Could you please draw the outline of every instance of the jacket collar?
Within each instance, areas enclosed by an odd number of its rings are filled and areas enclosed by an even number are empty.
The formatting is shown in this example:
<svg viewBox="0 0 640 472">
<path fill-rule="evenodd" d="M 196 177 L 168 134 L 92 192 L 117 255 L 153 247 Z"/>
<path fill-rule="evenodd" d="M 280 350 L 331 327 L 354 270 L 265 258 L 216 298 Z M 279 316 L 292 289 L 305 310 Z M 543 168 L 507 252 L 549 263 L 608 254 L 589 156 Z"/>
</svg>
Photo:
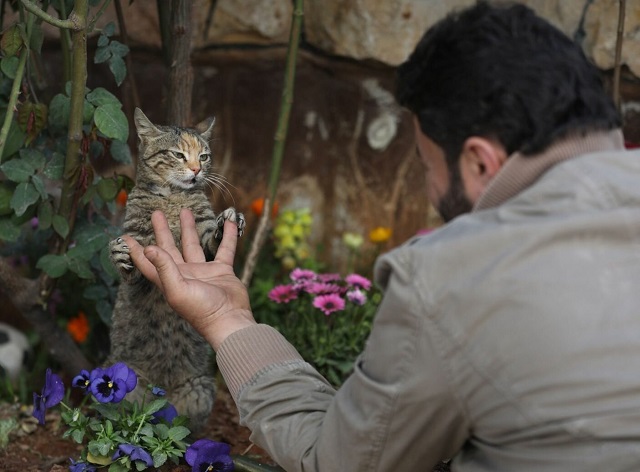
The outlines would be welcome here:
<svg viewBox="0 0 640 472">
<path fill-rule="evenodd" d="M 553 166 L 563 161 L 580 155 L 589 153 L 624 149 L 624 141 L 621 129 L 616 130 L 592 132 L 585 135 L 572 135 L 553 144 L 542 153 L 535 155 L 524 156 L 517 152 L 508 157 L 505 164 L 496 176 L 489 184 L 474 206 L 473 212 L 498 206 L 516 195 L 531 185 L 544 173 Z"/>
</svg>

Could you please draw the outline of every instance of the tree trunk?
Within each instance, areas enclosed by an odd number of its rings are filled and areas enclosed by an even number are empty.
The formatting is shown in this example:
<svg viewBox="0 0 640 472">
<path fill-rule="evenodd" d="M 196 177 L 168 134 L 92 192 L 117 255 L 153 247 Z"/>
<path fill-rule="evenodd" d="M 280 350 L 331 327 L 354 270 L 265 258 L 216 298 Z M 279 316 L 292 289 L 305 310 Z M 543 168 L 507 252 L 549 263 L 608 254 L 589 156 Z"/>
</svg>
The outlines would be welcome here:
<svg viewBox="0 0 640 472">
<path fill-rule="evenodd" d="M 190 116 L 193 82 L 193 72 L 190 59 L 191 49 L 191 37 L 192 29 L 191 10 L 192 2 L 188 0 L 171 0 L 170 35 L 169 53 L 170 61 L 168 65 L 170 70 L 167 109 L 167 124 L 184 127 L 192 125 Z"/>
</svg>

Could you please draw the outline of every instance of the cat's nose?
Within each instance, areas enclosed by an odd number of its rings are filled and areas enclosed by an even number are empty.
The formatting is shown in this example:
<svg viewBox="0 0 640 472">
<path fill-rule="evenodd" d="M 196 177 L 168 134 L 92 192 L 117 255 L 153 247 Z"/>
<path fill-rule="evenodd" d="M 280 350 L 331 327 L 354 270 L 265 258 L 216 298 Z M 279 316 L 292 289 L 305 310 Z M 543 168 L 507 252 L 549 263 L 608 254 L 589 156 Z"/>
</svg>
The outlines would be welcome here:
<svg viewBox="0 0 640 472">
<path fill-rule="evenodd" d="M 192 167 L 190 168 L 194 174 L 194 176 L 197 176 L 200 172 L 201 171 L 200 167 Z"/>
</svg>

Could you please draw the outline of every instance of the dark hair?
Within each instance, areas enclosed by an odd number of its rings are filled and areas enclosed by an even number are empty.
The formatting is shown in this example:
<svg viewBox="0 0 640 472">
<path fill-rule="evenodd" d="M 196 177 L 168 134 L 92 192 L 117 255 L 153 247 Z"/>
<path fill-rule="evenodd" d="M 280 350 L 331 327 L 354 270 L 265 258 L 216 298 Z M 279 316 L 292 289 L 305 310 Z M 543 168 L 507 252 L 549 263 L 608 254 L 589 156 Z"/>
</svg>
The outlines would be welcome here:
<svg viewBox="0 0 640 472">
<path fill-rule="evenodd" d="M 555 140 L 570 133 L 619 127 L 621 120 L 611 98 L 606 94 L 598 71 L 588 60 L 580 47 L 556 28 L 523 5 L 496 7 L 482 2 L 456 14 L 451 14 L 427 31 L 407 61 L 398 68 L 397 100 L 417 116 L 422 131 L 443 149 L 450 163 L 457 161 L 465 139 L 473 135 L 497 139 L 510 154 L 516 151 L 529 155 L 543 151 Z"/>
</svg>

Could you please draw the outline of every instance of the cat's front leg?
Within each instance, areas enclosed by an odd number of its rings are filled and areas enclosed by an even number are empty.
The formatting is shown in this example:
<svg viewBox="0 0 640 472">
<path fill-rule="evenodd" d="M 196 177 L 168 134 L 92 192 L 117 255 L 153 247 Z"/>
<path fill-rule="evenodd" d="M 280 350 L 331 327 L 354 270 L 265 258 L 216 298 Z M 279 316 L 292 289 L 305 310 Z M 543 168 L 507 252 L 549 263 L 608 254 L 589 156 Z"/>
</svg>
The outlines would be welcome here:
<svg viewBox="0 0 640 472">
<path fill-rule="evenodd" d="M 118 271 L 123 281 L 131 282 L 140 277 L 140 273 L 136 268 L 131 258 L 129 246 L 126 243 L 123 238 L 119 237 L 110 242 L 109 246 L 110 250 L 110 258 L 114 266 Z"/>
<path fill-rule="evenodd" d="M 246 225 L 245 218 L 243 213 L 237 212 L 234 207 L 229 207 L 218 215 L 215 220 L 216 228 L 214 233 L 214 237 L 217 241 L 221 241 L 223 233 L 224 222 L 228 220 L 236 223 L 238 228 L 238 237 L 242 236 Z"/>
</svg>

